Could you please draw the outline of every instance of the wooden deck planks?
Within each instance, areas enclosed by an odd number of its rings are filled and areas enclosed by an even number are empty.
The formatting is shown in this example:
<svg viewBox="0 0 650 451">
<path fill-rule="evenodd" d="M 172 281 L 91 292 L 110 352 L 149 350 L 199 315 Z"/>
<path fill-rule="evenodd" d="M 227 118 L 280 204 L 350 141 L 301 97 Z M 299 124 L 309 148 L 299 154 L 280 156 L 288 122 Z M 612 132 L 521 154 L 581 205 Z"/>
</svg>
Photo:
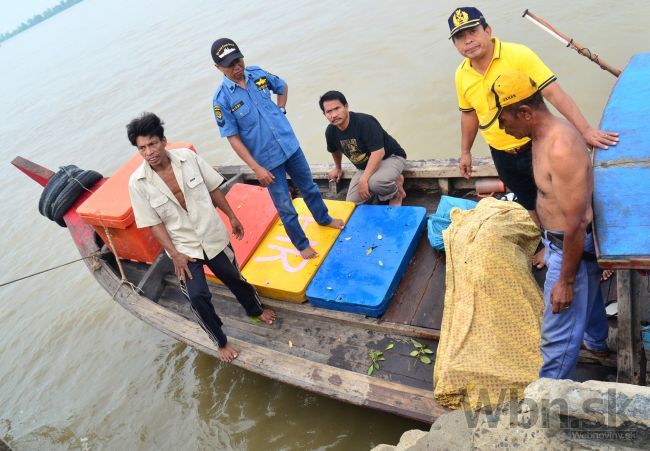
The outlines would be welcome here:
<svg viewBox="0 0 650 451">
<path fill-rule="evenodd" d="M 240 356 L 232 363 L 239 367 L 288 384 L 329 397 L 361 406 L 366 406 L 429 423 L 447 411 L 435 402 L 431 390 L 414 387 L 338 368 L 232 338 L 232 344 L 240 350 Z M 105 260 L 94 274 L 103 287 L 110 293 L 115 293 L 114 299 L 135 316 L 170 336 L 178 339 L 203 352 L 216 356 L 217 348 L 208 338 L 196 322 L 188 320 L 171 309 L 150 301 L 142 297 L 128 285 L 120 285 L 119 277 Z"/>
<path fill-rule="evenodd" d="M 277 322 L 272 326 L 251 322 L 235 299 L 214 295 L 213 301 L 216 310 L 224 322 L 224 330 L 229 337 L 238 339 L 320 363 L 364 374 L 367 370 L 371 361 L 368 355 L 371 351 L 384 351 L 387 360 L 381 363 L 386 367 L 377 373 L 377 377 L 424 389 L 432 387 L 433 366 L 420 363 L 408 355 L 413 348 L 408 337 L 377 331 L 351 327 L 321 316 L 308 318 L 294 315 L 284 315 L 279 310 Z M 173 311 L 190 320 L 195 320 L 189 304 L 174 287 L 168 287 L 159 301 L 160 305 Z M 422 343 L 427 345 L 433 350 L 436 346 L 436 341 L 417 339 Z M 385 352 L 388 343 L 394 343 L 395 349 Z"/>
<path fill-rule="evenodd" d="M 408 269 L 384 317 L 385 320 L 404 324 L 408 324 L 420 327 L 439 330 L 441 322 L 445 288 L 445 268 L 444 255 L 431 248 L 425 235 L 421 241 Z"/>
</svg>

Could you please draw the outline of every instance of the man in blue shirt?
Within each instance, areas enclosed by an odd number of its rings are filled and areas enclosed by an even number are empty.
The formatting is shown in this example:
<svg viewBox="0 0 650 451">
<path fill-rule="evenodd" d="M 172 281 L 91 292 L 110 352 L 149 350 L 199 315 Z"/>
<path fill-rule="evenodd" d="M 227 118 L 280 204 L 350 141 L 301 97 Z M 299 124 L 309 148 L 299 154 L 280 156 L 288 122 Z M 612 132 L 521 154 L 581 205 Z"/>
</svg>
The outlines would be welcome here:
<svg viewBox="0 0 650 451">
<path fill-rule="evenodd" d="M 261 186 L 267 187 L 287 233 L 291 241 L 304 259 L 313 258 L 318 255 L 311 246 L 299 223 L 297 213 L 292 203 L 286 179 L 287 173 L 297 186 L 314 218 L 319 225 L 342 229 L 344 225 L 343 220 L 331 218 L 317 186 L 314 182 L 310 169 L 296 137 L 286 117 L 285 107 L 288 95 L 288 86 L 282 79 L 256 66 L 245 67 L 243 56 L 235 42 L 227 38 L 221 38 L 212 43 L 211 54 L 218 70 L 224 74 L 223 82 L 213 97 L 213 110 L 222 137 L 226 137 L 234 151 L 254 172 Z M 271 92 L 277 94 L 277 103 L 272 101 Z"/>
</svg>

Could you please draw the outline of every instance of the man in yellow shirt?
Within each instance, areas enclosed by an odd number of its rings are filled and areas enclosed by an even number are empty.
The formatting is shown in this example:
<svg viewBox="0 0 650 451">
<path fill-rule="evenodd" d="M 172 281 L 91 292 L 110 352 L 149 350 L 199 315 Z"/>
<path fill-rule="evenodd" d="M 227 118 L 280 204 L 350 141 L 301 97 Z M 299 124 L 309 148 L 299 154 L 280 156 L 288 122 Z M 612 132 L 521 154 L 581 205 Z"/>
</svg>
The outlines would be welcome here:
<svg viewBox="0 0 650 451">
<path fill-rule="evenodd" d="M 604 149 L 618 142 L 618 133 L 594 129 L 583 116 L 575 102 L 565 93 L 556 81 L 556 77 L 535 53 L 524 45 L 502 42 L 492 35 L 492 30 L 479 10 L 473 7 L 462 7 L 455 10 L 448 19 L 451 38 L 455 47 L 465 58 L 456 71 L 455 81 L 461 118 L 461 145 L 460 172 L 463 177 L 470 178 L 472 173 L 472 162 L 471 149 L 479 129 L 488 144 L 499 176 L 508 188 L 516 194 L 519 203 L 529 210 L 533 219 L 540 224 L 534 211 L 537 191 L 532 173 L 531 138 L 517 139 L 499 128 L 498 120 L 488 106 L 488 95 L 496 79 L 505 72 L 515 70 L 527 74 L 537 85 L 543 96 L 568 120 L 578 129 L 588 144 Z"/>
</svg>

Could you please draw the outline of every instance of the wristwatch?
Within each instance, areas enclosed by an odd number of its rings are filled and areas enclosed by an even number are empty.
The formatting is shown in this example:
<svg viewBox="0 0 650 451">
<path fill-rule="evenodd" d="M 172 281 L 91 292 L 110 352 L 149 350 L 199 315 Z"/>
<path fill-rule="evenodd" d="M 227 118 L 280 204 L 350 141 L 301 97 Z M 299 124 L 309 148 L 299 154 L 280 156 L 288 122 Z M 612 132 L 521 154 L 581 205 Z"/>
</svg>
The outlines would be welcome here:
<svg viewBox="0 0 650 451">
<path fill-rule="evenodd" d="M 286 115 L 286 108 L 282 106 L 278 108 L 282 111 L 282 113 Z"/>
</svg>

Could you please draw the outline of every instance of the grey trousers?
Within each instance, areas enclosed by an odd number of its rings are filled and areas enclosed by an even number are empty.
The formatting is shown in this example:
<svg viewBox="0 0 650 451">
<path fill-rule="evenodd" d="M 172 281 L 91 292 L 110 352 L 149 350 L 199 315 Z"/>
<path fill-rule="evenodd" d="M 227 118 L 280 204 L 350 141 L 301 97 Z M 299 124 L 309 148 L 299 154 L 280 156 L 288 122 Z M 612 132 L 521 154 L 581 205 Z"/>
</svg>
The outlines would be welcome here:
<svg viewBox="0 0 650 451">
<path fill-rule="evenodd" d="M 406 161 L 403 157 L 392 155 L 389 158 L 382 160 L 378 169 L 369 179 L 369 190 L 372 194 L 371 198 L 364 201 L 359 195 L 358 190 L 359 180 L 364 173 L 364 170 L 358 170 L 351 179 L 347 195 L 345 200 L 359 204 L 371 201 L 375 196 L 381 201 L 391 200 L 397 193 L 397 188 L 396 181 L 404 170 Z"/>
</svg>

